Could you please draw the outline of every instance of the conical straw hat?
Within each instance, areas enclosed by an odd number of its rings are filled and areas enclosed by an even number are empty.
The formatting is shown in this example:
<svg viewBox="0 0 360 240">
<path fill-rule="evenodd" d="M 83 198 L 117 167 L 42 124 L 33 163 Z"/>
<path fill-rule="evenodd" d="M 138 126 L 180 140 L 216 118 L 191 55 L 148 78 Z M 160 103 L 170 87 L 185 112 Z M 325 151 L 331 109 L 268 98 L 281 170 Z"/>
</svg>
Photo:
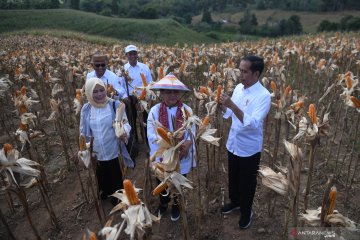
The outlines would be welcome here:
<svg viewBox="0 0 360 240">
<path fill-rule="evenodd" d="M 185 91 L 191 91 L 174 75 L 172 74 L 174 73 L 170 73 L 157 82 L 152 85 L 151 89 L 154 90 L 158 90 L 163 89 Z"/>
</svg>

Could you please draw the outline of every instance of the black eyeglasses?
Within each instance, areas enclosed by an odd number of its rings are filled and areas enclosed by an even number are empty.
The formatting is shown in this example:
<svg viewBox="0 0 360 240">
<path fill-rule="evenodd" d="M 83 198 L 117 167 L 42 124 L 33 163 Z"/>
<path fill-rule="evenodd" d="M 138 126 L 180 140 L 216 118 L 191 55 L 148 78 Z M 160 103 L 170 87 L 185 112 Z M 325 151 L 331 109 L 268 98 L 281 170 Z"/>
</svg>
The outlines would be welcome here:
<svg viewBox="0 0 360 240">
<path fill-rule="evenodd" d="M 101 64 L 95 64 L 93 65 L 97 68 L 101 67 L 100 66 L 104 68 L 106 65 L 107 64 L 103 63 Z"/>
</svg>

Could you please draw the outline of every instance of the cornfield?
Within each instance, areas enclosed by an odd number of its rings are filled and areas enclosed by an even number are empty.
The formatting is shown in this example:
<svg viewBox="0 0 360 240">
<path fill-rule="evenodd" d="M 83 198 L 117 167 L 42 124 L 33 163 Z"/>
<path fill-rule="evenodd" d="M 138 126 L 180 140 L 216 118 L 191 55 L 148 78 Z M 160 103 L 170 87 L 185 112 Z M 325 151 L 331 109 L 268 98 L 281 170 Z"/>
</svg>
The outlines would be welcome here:
<svg viewBox="0 0 360 240">
<path fill-rule="evenodd" d="M 267 239 L 271 236 L 277 239 L 288 239 L 288 229 L 292 227 L 309 226 L 337 226 L 356 229 L 360 220 L 359 198 L 360 120 L 360 93 L 359 89 L 360 59 L 360 36 L 353 33 L 345 34 L 335 33 L 331 35 L 321 34 L 290 38 L 209 45 L 190 45 L 166 47 L 157 45 L 139 46 L 140 61 L 148 65 L 155 82 L 171 71 L 193 91 L 181 99 L 193 109 L 193 116 L 186 112 L 188 128 L 198 129 L 192 138 L 196 145 L 196 159 L 197 165 L 179 186 L 170 181 L 178 175 L 164 176 L 164 166 L 155 166 L 151 173 L 147 172 L 149 161 L 144 153 L 137 158 L 138 166 L 133 170 L 128 170 L 128 178 L 143 190 L 136 189 L 129 180 L 125 180 L 128 189 L 113 193 L 121 200 L 117 208 L 109 213 L 96 196 L 96 186 L 93 169 L 81 167 L 77 159 L 86 159 L 90 165 L 92 160 L 86 149 L 84 139 L 79 138 L 78 128 L 80 107 L 86 100 L 81 92 L 87 72 L 92 71 L 90 60 L 95 51 L 107 54 L 109 58 L 109 69 L 120 75 L 127 60 L 123 52 L 124 44 L 108 46 L 98 45 L 76 40 L 44 36 L 11 36 L 2 38 L 0 49 L 0 116 L 1 130 L 0 141 L 2 148 L 0 163 L 1 211 L 1 238 L 18 239 L 22 238 L 89 239 L 96 236 L 100 239 L 132 239 L 153 235 L 163 239 L 223 239 L 236 238 Z M 255 219 L 249 235 L 236 230 L 238 216 L 223 218 L 219 210 L 227 198 L 227 154 L 225 146 L 230 122 L 222 119 L 218 106 L 219 97 L 222 92 L 230 95 L 239 81 L 240 72 L 237 68 L 240 58 L 250 54 L 264 57 L 265 69 L 260 80 L 272 95 L 271 109 L 264 123 L 264 141 L 258 185 L 254 203 Z M 180 192 L 182 219 L 177 228 L 162 218 L 149 214 L 158 207 L 156 195 L 167 190 Z M 129 209 L 137 209 L 148 217 L 145 225 L 131 230 L 131 216 L 127 214 Z M 177 133 L 171 133 L 158 126 L 158 133 L 170 148 L 178 149 L 172 140 Z M 140 98 L 144 110 L 154 97 L 145 83 Z M 38 210 L 44 207 L 48 214 L 42 214 L 47 219 L 37 219 Z M 63 195 L 76 194 L 71 200 L 57 201 Z M 156 188 L 154 175 L 162 177 L 162 183 Z M 22 228 L 30 228 L 26 235 L 20 233 Z M 76 193 L 69 191 L 75 185 L 79 185 Z M 72 217 L 66 216 L 67 212 L 72 212 Z M 93 219 L 85 218 L 93 213 Z M 131 199 L 126 196 L 131 190 Z M 118 211 L 123 211 L 123 216 L 118 215 Z"/>
</svg>

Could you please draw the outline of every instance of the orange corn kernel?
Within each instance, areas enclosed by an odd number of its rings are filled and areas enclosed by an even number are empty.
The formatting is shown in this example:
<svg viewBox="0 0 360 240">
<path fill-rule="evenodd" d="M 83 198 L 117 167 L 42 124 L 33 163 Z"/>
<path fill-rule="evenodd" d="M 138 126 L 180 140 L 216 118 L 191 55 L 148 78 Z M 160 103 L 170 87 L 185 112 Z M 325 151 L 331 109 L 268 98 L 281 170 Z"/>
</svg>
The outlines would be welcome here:
<svg viewBox="0 0 360 240">
<path fill-rule="evenodd" d="M 350 97 L 350 98 L 353 103 L 355 107 L 356 108 L 360 108 L 360 100 L 353 96 Z"/>
<path fill-rule="evenodd" d="M 222 90 L 222 86 L 220 85 L 218 85 L 217 90 L 216 99 L 215 97 L 216 102 L 219 102 L 220 100 L 220 98 Z"/>
<path fill-rule="evenodd" d="M 159 134 L 161 138 L 165 140 L 168 144 L 171 144 L 171 142 L 167 134 L 167 132 L 164 128 L 160 127 L 157 128 L 157 133 Z"/>
<path fill-rule="evenodd" d="M 317 120 L 316 113 L 315 105 L 314 104 L 310 104 L 309 106 L 309 110 L 308 114 L 311 120 L 311 121 L 313 124 L 317 124 Z"/>
<path fill-rule="evenodd" d="M 125 194 L 128 200 L 130 205 L 139 205 L 141 203 L 139 198 L 138 197 L 134 187 L 130 180 L 126 179 L 123 182 L 123 183 Z"/>
<path fill-rule="evenodd" d="M 159 184 L 152 192 L 153 197 L 154 196 L 158 196 L 157 195 L 162 192 L 168 188 L 168 186 L 166 182 L 163 182 Z"/>
<path fill-rule="evenodd" d="M 142 73 L 140 73 L 142 81 L 143 86 L 146 87 L 147 85 L 147 83 L 145 75 Z"/>
</svg>

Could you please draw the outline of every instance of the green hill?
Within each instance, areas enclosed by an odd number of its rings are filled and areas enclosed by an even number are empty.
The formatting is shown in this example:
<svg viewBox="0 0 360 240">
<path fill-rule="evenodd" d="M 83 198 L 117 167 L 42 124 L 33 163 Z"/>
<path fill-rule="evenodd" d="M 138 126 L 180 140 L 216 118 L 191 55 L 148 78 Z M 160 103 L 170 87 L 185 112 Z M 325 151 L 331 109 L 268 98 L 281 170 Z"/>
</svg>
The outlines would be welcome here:
<svg viewBox="0 0 360 240">
<path fill-rule="evenodd" d="M 91 35 L 102 36 L 127 41 L 134 41 L 144 43 L 172 44 L 179 43 L 210 43 L 212 39 L 189 29 L 171 19 L 159 19 L 153 20 L 121 18 L 114 18 L 101 16 L 91 13 L 66 9 L 55 9 L 53 10 L 0 10 L 0 33 L 13 32 L 11 31 L 46 30 L 49 32 L 56 30 L 72 31 Z"/>
</svg>

